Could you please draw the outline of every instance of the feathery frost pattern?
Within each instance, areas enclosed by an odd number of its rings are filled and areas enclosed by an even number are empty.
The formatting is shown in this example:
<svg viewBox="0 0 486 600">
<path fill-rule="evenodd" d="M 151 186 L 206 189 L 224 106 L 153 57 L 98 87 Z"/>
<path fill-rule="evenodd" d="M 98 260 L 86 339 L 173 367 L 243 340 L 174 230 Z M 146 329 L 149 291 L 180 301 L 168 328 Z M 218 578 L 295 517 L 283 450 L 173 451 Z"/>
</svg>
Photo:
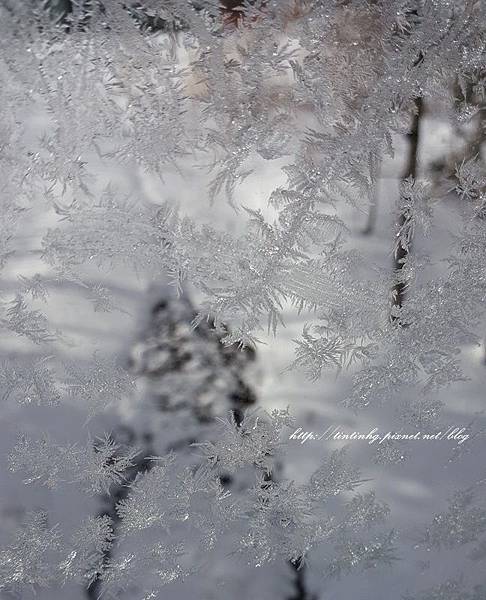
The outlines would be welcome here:
<svg viewBox="0 0 486 600">
<path fill-rule="evenodd" d="M 21 364 L 14 355 L 0 365 L 1 398 L 37 410 L 74 405 L 84 412 L 88 422 L 137 394 L 137 378 L 115 359 L 96 353 L 89 365 L 69 362 L 57 352 L 70 341 L 51 324 L 48 308 L 57 285 L 77 286 L 97 314 L 118 311 L 128 321 L 130 313 L 94 274 L 122 267 L 147 284 L 167 275 L 178 292 L 192 285 L 201 299 L 193 326 L 209 321 L 226 346 L 255 347 L 264 331 L 278 335 L 286 305 L 292 304 L 309 320 L 295 346 L 294 364 L 315 381 L 329 371 L 352 370 L 352 385 L 342 402 L 355 411 L 388 403 L 403 389 L 415 390 L 417 398 L 395 408 L 402 422 L 421 427 L 435 423 L 444 407 L 433 393 L 466 378 L 461 365 L 462 347 L 479 343 L 486 296 L 486 178 L 479 154 L 460 161 L 444 192 L 409 172 L 402 179 L 396 211 L 397 231 L 388 251 L 401 259 L 396 271 L 373 265 L 350 244 L 351 228 L 342 210 L 365 211 L 374 203 L 381 165 L 394 154 L 398 136 L 408 135 L 417 100 L 447 99 L 449 113 L 457 124 L 466 125 L 484 111 L 477 98 L 485 98 L 486 1 L 482 0 L 245 0 L 229 17 L 217 0 L 151 0 L 35 1 L 0 0 L 0 278 L 0 329 L 8 344 L 27 343 L 32 356 Z M 363 487 L 369 483 L 338 449 L 302 484 L 272 476 L 292 417 L 285 411 L 238 414 L 233 410 L 214 439 L 198 440 L 191 459 L 173 454 L 158 456 L 118 442 L 109 434 L 78 444 L 24 431 L 9 456 L 9 469 L 29 484 L 53 489 L 74 485 L 90 496 L 116 496 L 114 514 L 88 518 L 66 536 L 52 514 L 29 512 L 0 552 L 0 590 L 13 595 L 72 581 L 113 599 L 126 592 L 145 599 L 160 597 L 162 587 L 198 571 L 191 558 L 217 549 L 220 538 L 231 536 L 234 550 L 256 567 L 279 559 L 301 565 L 315 546 L 328 547 L 325 578 L 394 563 L 397 532 L 387 530 L 388 507 Z M 472 558 L 484 557 L 485 512 L 474 505 L 472 493 L 460 492 L 424 531 L 418 546 L 449 549 L 475 542 Z M 200 200 L 218 209 L 225 201 L 241 215 L 244 227 L 236 233 L 198 220 L 172 199 L 164 186 L 167 177 L 205 171 L 207 186 L 199 188 Z M 438 276 L 427 277 L 432 258 L 415 250 L 414 238 L 436 233 L 435 210 L 453 192 L 461 201 L 461 228 Z M 279 168 L 279 181 L 268 194 L 267 213 L 242 200 L 246 185 L 261 167 Z M 156 203 L 142 191 L 129 193 L 102 177 L 99 165 L 155 180 L 162 191 Z M 482 600 L 485 587 L 466 590 L 452 579 L 415 597 L 424 600 Z M 195 404 L 191 388 L 166 375 L 163 383 L 174 392 L 164 408 Z M 372 460 L 378 465 L 401 464 L 409 455 L 399 444 L 380 445 Z M 39 259 L 38 273 L 11 276 L 10 267 L 26 253 Z M 22 237 L 23 224 L 40 210 L 45 218 L 29 241 Z M 250 476 L 244 493 L 232 493 L 224 478 Z M 234 374 L 206 391 L 212 402 Z M 396 302 L 395 285 L 405 288 L 406 302 Z M 149 466 L 134 477 L 128 476 L 142 459 Z M 343 497 L 341 511 L 332 500 Z"/>
<path fill-rule="evenodd" d="M 38 585 L 48 585 L 48 580 L 90 582 L 98 578 L 110 593 L 127 577 L 127 583 L 141 589 L 156 576 L 158 587 L 190 574 L 195 567 L 185 563 L 185 547 L 188 540 L 194 545 L 194 531 L 201 549 L 207 552 L 217 547 L 219 539 L 228 530 L 239 533 L 236 549 L 250 565 L 260 566 L 278 559 L 301 560 L 318 544 L 336 548 L 336 557 L 330 561 L 327 571 L 329 577 L 354 570 L 371 568 L 394 559 L 393 536 L 389 533 L 377 533 L 376 541 L 371 546 L 357 536 L 384 528 L 389 511 L 387 506 L 376 501 L 374 493 L 356 494 L 345 506 L 343 513 L 332 516 L 326 506 L 327 501 L 346 491 L 353 491 L 362 484 L 359 472 L 347 463 L 344 449 L 334 455 L 313 474 L 307 484 L 299 485 L 287 480 L 273 481 L 270 461 L 275 458 L 282 430 L 290 424 L 288 411 L 276 411 L 271 415 L 258 411 L 248 414 L 238 427 L 235 422 L 221 422 L 218 443 L 196 444 L 194 467 L 184 466 L 174 453 L 161 457 L 147 457 L 155 464 L 150 470 L 137 476 L 129 485 L 129 495 L 116 504 L 119 538 L 126 545 L 128 539 L 137 547 L 137 536 L 153 530 L 167 543 L 165 554 L 160 543 L 145 552 L 152 558 L 146 562 L 144 555 L 125 556 L 115 553 L 112 561 L 103 560 L 107 548 L 115 550 L 117 544 L 109 517 L 89 518 L 69 540 L 64 540 L 58 529 L 33 527 L 28 522 L 21 531 L 26 543 L 31 535 L 32 549 L 53 546 L 60 554 L 66 547 L 70 554 L 56 565 L 42 565 L 48 573 Z M 42 484 L 54 488 L 75 483 L 88 494 L 109 493 L 112 485 L 122 482 L 125 473 L 137 454 L 135 450 L 123 450 L 107 437 L 83 449 L 76 446 L 62 447 L 51 440 L 32 440 L 22 438 L 12 452 L 10 460 L 12 470 L 23 473 L 27 484 Z M 244 495 L 232 493 L 221 484 L 221 473 L 243 473 L 251 468 L 256 469 L 253 483 Z M 169 564 L 153 562 L 165 555 Z M 18 551 L 15 545 L 6 552 Z"/>
</svg>

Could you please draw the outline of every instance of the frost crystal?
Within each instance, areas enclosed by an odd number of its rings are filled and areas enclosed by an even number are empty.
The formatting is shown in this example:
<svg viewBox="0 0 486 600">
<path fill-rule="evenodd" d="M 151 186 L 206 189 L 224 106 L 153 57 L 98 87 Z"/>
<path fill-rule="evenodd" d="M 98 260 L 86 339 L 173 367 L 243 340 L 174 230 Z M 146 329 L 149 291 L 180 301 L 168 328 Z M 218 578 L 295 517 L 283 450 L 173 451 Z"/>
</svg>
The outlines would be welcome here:
<svg viewBox="0 0 486 600">
<path fill-rule="evenodd" d="M 39 482 L 51 488 L 56 488 L 63 483 L 76 483 L 87 493 L 91 495 L 109 493 L 111 485 L 123 482 L 127 470 L 132 464 L 139 451 L 133 448 L 127 448 L 125 453 L 120 452 L 121 447 L 107 435 L 103 438 L 90 441 L 84 448 L 74 444 L 64 447 L 45 437 L 37 440 L 22 436 L 10 455 L 10 469 L 14 472 L 20 472 L 26 475 L 25 483 Z"/>
<path fill-rule="evenodd" d="M 435 516 L 431 524 L 427 527 L 420 542 L 428 547 L 452 547 L 465 544 L 477 540 L 479 535 L 486 531 L 486 509 L 473 505 L 474 497 L 474 493 L 470 490 L 457 492 L 449 503 L 449 511 Z"/>
<path fill-rule="evenodd" d="M 54 406 L 59 404 L 61 399 L 61 392 L 55 372 L 49 366 L 49 356 L 48 358 L 30 362 L 13 361 L 5 362 L 0 373 L 0 381 L 2 382 L 3 400 L 10 398 L 14 398 L 19 404 L 43 406 Z"/>
<path fill-rule="evenodd" d="M 14 534 L 11 544 L 0 550 L 0 589 L 9 592 L 21 591 L 25 587 L 48 587 L 56 577 L 56 571 L 54 565 L 61 547 L 60 542 L 60 533 L 56 527 L 49 527 L 47 515 L 43 513 L 31 513 L 26 515 L 23 525 Z"/>
<path fill-rule="evenodd" d="M 87 408 L 89 418 L 102 411 L 111 404 L 120 402 L 123 397 L 133 392 L 135 383 L 133 376 L 120 366 L 115 358 L 107 358 L 96 353 L 86 367 L 73 363 L 68 363 L 64 365 L 66 375 L 62 383 L 64 388 L 72 399 Z"/>
<path fill-rule="evenodd" d="M 59 567 L 64 581 L 73 580 L 88 586 L 98 578 L 102 572 L 106 552 L 111 548 L 114 537 L 112 522 L 108 516 L 101 517 L 89 517 L 72 536 L 68 547 L 69 551 L 67 558 L 60 563 Z"/>
<path fill-rule="evenodd" d="M 296 341 L 294 365 L 316 380 L 329 370 L 351 369 L 350 385 L 343 402 L 350 410 L 388 406 L 405 422 L 423 429 L 439 419 L 443 404 L 433 393 L 466 379 L 463 349 L 481 342 L 486 303 L 486 179 L 480 150 L 484 131 L 486 3 L 482 0 L 306 0 L 223 2 L 215 0 L 67 0 L 35 2 L 0 0 L 0 265 L 1 273 L 0 326 L 7 350 L 27 347 L 25 363 L 15 355 L 2 360 L 1 396 L 31 415 L 49 405 L 74 403 L 88 422 L 100 414 L 121 417 L 123 401 L 136 395 L 135 378 L 115 359 L 96 352 L 89 365 L 63 357 L 65 338 L 50 324 L 51 286 L 75 285 L 99 315 L 126 308 L 117 305 L 105 276 L 114 271 L 150 284 L 166 275 L 179 293 L 190 287 L 200 300 L 191 325 L 212 328 L 227 350 L 188 354 L 182 324 L 174 335 L 162 309 L 158 323 L 163 343 L 147 334 L 131 365 L 166 413 L 187 412 L 206 422 L 223 413 L 217 405 L 222 393 L 235 394 L 239 362 L 226 361 L 224 352 L 259 344 L 263 330 L 277 335 L 289 303 L 309 320 Z M 155 599 L 163 586 L 194 572 L 190 564 L 228 535 L 250 564 L 260 566 L 278 558 L 289 561 L 297 572 L 311 550 L 321 543 L 329 553 L 324 571 L 331 578 L 394 561 L 394 535 L 382 530 L 388 510 L 371 492 L 355 493 L 365 479 L 341 449 L 333 453 L 302 485 L 276 476 L 275 461 L 283 447 L 282 434 L 291 421 L 288 411 L 245 414 L 233 399 L 231 413 L 215 436 L 197 437 L 195 456 L 152 456 L 147 449 L 153 441 L 147 433 L 142 452 L 107 435 L 75 445 L 36 432 L 21 435 L 8 464 L 28 482 L 53 488 L 74 483 L 90 495 L 114 495 L 112 515 L 85 519 L 66 541 L 45 516 L 29 514 L 16 539 L 0 551 L 0 584 L 8 593 L 73 581 L 117 599 L 125 592 Z M 357 241 L 349 217 L 375 206 L 380 183 L 401 136 L 418 137 L 419 105 L 432 111 L 440 97 L 456 129 L 479 123 L 480 138 L 455 166 L 454 181 L 431 187 L 418 164 L 408 166 L 401 181 L 395 219 L 398 225 L 387 251 L 396 257 L 396 269 L 372 264 L 370 257 L 350 245 Z M 425 530 L 420 543 L 426 547 L 450 549 L 477 541 L 476 556 L 482 555 L 486 518 L 469 491 L 459 493 Z M 453 193 L 460 202 L 452 243 L 438 261 L 416 243 L 423 233 L 439 240 L 439 213 Z M 462 592 L 454 581 L 424 592 L 423 599 L 480 600 L 484 588 Z M 376 464 L 401 463 L 407 455 L 400 446 L 382 444 L 373 457 Z M 238 212 L 238 228 L 225 227 L 222 201 Z M 17 272 L 26 257 L 40 263 L 28 272 Z M 215 367 L 229 367 L 219 379 L 210 375 Z M 394 401 L 405 390 L 415 395 L 412 400 Z M 133 476 L 138 459 L 147 467 Z M 184 200 L 193 185 L 191 208 Z"/>
</svg>

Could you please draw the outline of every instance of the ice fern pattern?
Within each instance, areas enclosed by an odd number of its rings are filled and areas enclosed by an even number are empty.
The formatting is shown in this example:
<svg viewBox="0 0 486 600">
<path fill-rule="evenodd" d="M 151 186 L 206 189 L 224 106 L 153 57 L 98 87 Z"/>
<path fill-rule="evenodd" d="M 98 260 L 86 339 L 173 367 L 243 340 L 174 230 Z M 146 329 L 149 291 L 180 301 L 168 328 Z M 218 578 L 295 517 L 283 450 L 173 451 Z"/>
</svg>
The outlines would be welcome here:
<svg viewBox="0 0 486 600">
<path fill-rule="evenodd" d="M 2 400 L 49 411 L 54 405 L 83 407 L 88 422 L 136 393 L 137 381 L 116 359 L 95 353 L 89 365 L 70 362 L 61 354 L 70 340 L 53 326 L 49 312 L 51 292 L 63 284 L 79 288 L 95 313 L 117 310 L 129 322 L 129 312 L 102 282 L 101 274 L 120 267 L 147 284 L 166 276 L 180 293 L 190 285 L 201 300 L 193 326 L 210 321 L 226 345 L 257 346 L 266 331 L 278 335 L 290 304 L 309 320 L 296 344 L 294 364 L 315 380 L 329 371 L 351 370 L 351 384 L 341 401 L 354 411 L 392 404 L 403 423 L 422 427 L 438 420 L 443 407 L 433 393 L 466 378 L 460 356 L 465 345 L 479 344 L 486 294 L 486 180 L 480 154 L 455 164 L 454 182 L 434 189 L 420 175 L 402 178 L 396 210 L 396 232 L 388 254 L 406 253 L 398 270 L 372 264 L 353 247 L 346 211 L 364 212 L 374 203 L 381 165 L 394 155 L 397 138 L 410 133 L 410 119 L 418 98 L 430 104 L 443 97 L 456 123 L 467 124 L 484 112 L 477 99 L 485 96 L 486 1 L 482 0 L 323 0 L 243 1 L 237 16 L 225 17 L 217 0 L 116 0 L 53 2 L 0 0 L 0 212 L 0 330 L 12 349 L 21 339 L 30 347 L 27 365 L 13 355 L 1 363 Z M 325 573 L 330 578 L 395 561 L 395 533 L 383 529 L 388 510 L 365 486 L 367 482 L 338 449 L 303 484 L 271 477 L 276 459 L 291 416 L 283 410 L 272 415 L 249 413 L 241 423 L 232 412 L 216 438 L 197 444 L 190 467 L 175 456 L 141 456 L 151 467 L 131 481 L 126 476 L 143 451 L 121 446 L 108 434 L 79 443 L 23 433 L 9 455 L 9 468 L 28 484 L 52 488 L 75 485 L 91 496 L 112 494 L 115 486 L 130 488 L 113 515 L 88 519 L 66 537 L 47 513 L 29 513 L 0 552 L 0 588 L 8 594 L 74 581 L 88 587 L 97 582 L 113 598 L 136 588 L 147 598 L 156 598 L 161 587 L 192 573 L 185 543 L 196 531 L 199 549 L 216 549 L 220 534 L 230 531 L 249 564 L 261 566 L 278 558 L 301 564 L 316 545 L 330 547 Z M 455 496 L 448 511 L 435 517 L 419 544 L 441 549 L 477 541 L 476 556 L 481 556 L 485 517 L 467 493 Z M 437 275 L 427 276 L 432 258 L 414 248 L 415 237 L 435 233 L 435 210 L 452 193 L 461 200 L 461 228 Z M 195 203 L 217 211 L 227 203 L 242 217 L 238 232 L 200 219 L 174 200 L 167 182 L 174 173 L 190 178 L 195 171 L 206 174 Z M 279 180 L 269 192 L 262 184 L 268 210 L 254 208 L 246 186 L 261 168 L 278 169 Z M 426 600 L 481 600 L 484 587 L 462 592 L 452 580 L 417 597 Z M 244 496 L 233 497 L 224 486 L 224 477 L 244 471 L 255 475 Z M 399 445 L 387 444 L 376 450 L 375 464 L 400 464 L 408 455 Z M 131 172 L 145 183 L 133 192 L 106 180 L 109 172 Z M 38 273 L 12 273 L 14 258 L 40 257 Z M 121 549 L 121 538 L 138 539 L 148 529 L 152 540 L 135 551 Z M 403 389 L 415 391 L 418 398 L 396 407 L 392 400 Z M 406 287 L 406 303 L 393 302 L 393 287 L 398 282 Z M 32 237 L 23 236 L 23 224 L 41 214 Z M 341 515 L 332 500 L 343 496 L 344 508 Z"/>
<path fill-rule="evenodd" d="M 259 411 L 247 414 L 240 426 L 231 421 L 221 423 L 219 443 L 196 444 L 193 466 L 185 466 L 175 453 L 160 457 L 147 457 L 154 463 L 152 469 L 138 475 L 129 485 L 131 493 L 117 504 L 118 536 L 115 540 L 110 517 L 88 518 L 70 538 L 65 540 L 56 528 L 44 526 L 45 521 L 38 517 L 22 529 L 21 539 L 31 546 L 30 553 L 39 552 L 45 574 L 35 583 L 46 586 L 51 580 L 88 582 L 99 579 L 104 589 L 113 594 L 130 584 L 143 591 L 149 581 L 160 588 L 175 579 L 190 575 L 194 568 L 185 557 L 187 544 L 194 553 L 194 531 L 201 551 L 208 552 L 216 548 L 222 535 L 229 531 L 238 535 L 236 550 L 250 565 L 261 566 L 276 560 L 302 560 L 319 543 L 335 549 L 336 554 L 327 567 L 328 577 L 359 569 L 366 569 L 389 563 L 394 558 L 393 535 L 388 532 L 378 533 L 374 544 L 367 544 L 357 536 L 384 529 L 389 510 L 385 504 L 377 502 L 373 493 L 355 494 L 346 504 L 342 513 L 333 515 L 326 502 L 347 491 L 353 491 L 363 483 L 359 472 L 347 462 L 345 449 L 335 454 L 312 475 L 308 483 L 301 485 L 285 480 L 272 480 L 271 460 L 276 458 L 283 430 L 288 429 L 290 416 L 287 411 L 275 411 L 272 415 Z M 51 440 L 30 440 L 23 437 L 14 449 L 10 458 L 11 468 L 24 474 L 26 484 L 40 484 L 52 487 L 75 484 L 89 494 L 109 493 L 111 485 L 123 481 L 123 475 L 135 457 L 135 450 L 124 451 L 108 439 L 94 440 L 90 448 L 62 447 Z M 254 468 L 253 482 L 246 494 L 233 494 L 221 484 L 221 475 L 228 472 L 243 473 Z M 116 553 L 116 544 L 122 542 L 138 549 L 148 532 L 158 532 L 158 539 L 165 539 L 165 547 L 159 543 L 133 554 Z M 54 569 L 40 548 L 51 549 L 66 555 Z M 22 552 L 15 542 L 11 549 L 5 550 L 5 564 L 11 552 Z M 104 557 L 107 548 L 113 549 L 113 559 L 107 562 Z M 31 560 L 30 554 L 16 560 Z"/>
</svg>

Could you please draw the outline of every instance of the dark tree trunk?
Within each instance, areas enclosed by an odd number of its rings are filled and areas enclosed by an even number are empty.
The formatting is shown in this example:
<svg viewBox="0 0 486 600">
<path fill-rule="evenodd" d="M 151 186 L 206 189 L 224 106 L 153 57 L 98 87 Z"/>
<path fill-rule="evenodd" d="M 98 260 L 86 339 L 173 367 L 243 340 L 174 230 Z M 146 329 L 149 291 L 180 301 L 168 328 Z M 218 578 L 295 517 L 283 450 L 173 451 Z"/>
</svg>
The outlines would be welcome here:
<svg viewBox="0 0 486 600">
<path fill-rule="evenodd" d="M 294 592 L 292 596 L 287 599 L 289 600 L 316 600 L 316 596 L 309 594 L 306 586 L 305 577 L 305 572 L 306 567 L 302 563 L 301 557 L 293 561 L 289 562 L 290 566 L 295 573 L 294 582 Z"/>
<path fill-rule="evenodd" d="M 407 136 L 409 141 L 407 156 L 404 171 L 402 177 L 402 181 L 411 176 L 415 179 L 417 175 L 419 158 L 418 154 L 420 139 L 420 125 L 423 112 L 423 99 L 419 96 L 415 101 L 415 110 L 412 119 L 412 123 L 410 132 Z M 392 303 L 394 307 L 401 308 L 405 299 L 406 289 L 406 282 L 402 281 L 397 281 L 393 288 L 393 296 Z M 410 251 L 410 246 L 406 249 L 400 243 L 396 250 L 394 258 L 394 267 L 398 280 L 398 275 L 403 267 L 403 263 Z M 399 219 L 399 227 L 403 226 L 407 217 L 402 213 Z M 397 322 L 398 320 L 396 316 L 392 316 L 392 321 Z"/>
</svg>

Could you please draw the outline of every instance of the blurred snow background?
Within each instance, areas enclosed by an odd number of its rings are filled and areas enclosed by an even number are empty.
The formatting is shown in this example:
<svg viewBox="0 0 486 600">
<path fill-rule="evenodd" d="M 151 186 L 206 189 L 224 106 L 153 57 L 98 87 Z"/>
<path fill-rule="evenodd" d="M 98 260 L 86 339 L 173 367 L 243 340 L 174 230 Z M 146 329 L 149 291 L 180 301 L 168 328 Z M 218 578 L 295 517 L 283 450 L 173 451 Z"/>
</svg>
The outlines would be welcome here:
<svg viewBox="0 0 486 600">
<path fill-rule="evenodd" d="M 310 382 L 300 371 L 286 369 L 293 359 L 294 339 L 299 337 L 306 320 L 290 306 L 285 310 L 285 324 L 276 337 L 265 334 L 253 360 L 244 360 L 231 368 L 219 358 L 213 339 L 206 338 L 195 349 L 186 309 L 167 283 L 166 275 L 161 272 L 159 285 L 149 287 L 142 272 L 138 278 L 123 269 L 101 271 L 92 267 L 92 283 L 110 289 L 120 310 L 96 313 L 92 293 L 75 285 L 60 285 L 52 280 L 49 302 L 42 307 L 53 326 L 64 333 L 63 341 L 52 344 L 52 356 L 88 367 L 95 351 L 106 357 L 116 356 L 124 367 L 138 358 L 153 321 L 153 306 L 162 300 L 182 307 L 179 315 L 162 312 L 162 320 L 172 318 L 181 326 L 171 343 L 189 344 L 194 355 L 213 356 L 209 364 L 195 360 L 178 372 L 177 379 L 192 386 L 203 369 L 214 369 L 221 380 L 212 386 L 208 403 L 223 398 L 215 413 L 222 414 L 233 406 L 229 398 L 237 371 L 254 393 L 255 405 L 268 410 L 289 407 L 299 426 L 319 433 L 334 425 L 346 430 L 397 429 L 396 407 L 412 392 L 404 391 L 402 398 L 392 398 L 381 407 L 356 414 L 341 405 L 350 381 L 350 373 L 326 374 L 318 382 Z M 401 463 L 377 464 L 375 449 L 360 441 L 349 445 L 350 456 L 369 480 L 362 488 L 375 490 L 378 498 L 391 507 L 390 526 L 399 530 L 398 559 L 393 569 L 380 567 L 337 580 L 324 580 L 323 567 L 326 551 L 313 553 L 303 575 L 309 598 L 340 600 L 388 600 L 464 573 L 467 581 L 474 583 L 481 575 L 478 563 L 467 559 L 467 552 L 417 550 L 415 546 L 424 524 L 446 509 L 446 498 L 483 477 L 486 435 L 480 432 L 486 423 L 483 416 L 486 380 L 484 347 L 464 348 L 463 361 L 469 380 L 442 391 L 440 397 L 445 404 L 442 423 L 462 427 L 474 420 L 472 430 L 480 433 L 463 446 L 464 455 L 451 462 L 453 442 L 406 443 L 399 447 L 410 456 Z M 68 485 L 60 491 L 23 484 L 22 478 L 8 471 L 8 455 L 20 432 L 46 431 L 63 443 L 84 442 L 88 432 L 94 437 L 105 431 L 131 430 L 139 437 L 150 431 L 151 449 L 160 454 L 182 439 L 199 439 L 212 433 L 212 424 L 185 412 L 168 412 L 152 401 L 158 385 L 170 387 L 166 381 L 138 379 L 136 394 L 121 399 L 90 421 L 85 408 L 74 401 L 51 408 L 23 405 L 5 400 L 0 407 L 1 485 L 0 507 L 2 538 L 26 511 L 46 506 L 68 533 L 84 515 L 94 515 L 107 508 L 102 498 L 87 498 Z M 296 590 L 294 572 L 285 564 L 253 570 L 229 555 L 223 546 L 216 560 L 188 581 L 168 585 L 164 597 L 172 599 L 303 600 Z M 222 202 L 210 207 L 205 199 L 205 175 L 191 168 L 165 171 L 164 182 L 135 170 L 117 170 L 100 164 L 100 186 L 111 181 L 119 188 L 153 204 L 169 201 L 181 206 L 181 212 L 225 230 L 237 232 L 245 221 L 243 215 Z M 396 201 L 406 142 L 397 138 L 397 158 L 382 165 L 377 192 L 376 221 L 370 233 L 364 234 L 369 215 L 345 210 L 342 215 L 353 231 L 350 243 L 366 255 L 371 263 L 391 269 Z M 16 288 L 18 276 L 50 275 L 38 252 L 42 235 L 51 224 L 41 206 L 26 213 L 17 239 L 16 258 L 9 262 L 2 276 L 5 291 Z M 430 106 L 421 126 L 420 175 L 428 175 L 435 161 L 454 152 L 458 143 L 454 129 Z M 439 271 L 457 225 L 461 202 L 451 192 L 436 209 L 434 227 L 428 239 L 415 239 L 416 249 L 427 249 L 436 262 L 429 274 Z M 289 159 L 260 163 L 255 174 L 239 187 L 235 203 L 259 209 L 271 218 L 272 212 L 266 203 L 270 191 L 283 180 L 280 169 Z M 298 482 L 305 481 L 327 453 L 344 444 L 336 442 L 291 443 L 279 461 L 283 475 Z M 37 348 L 11 335 L 0 340 L 1 358 L 17 358 L 19 363 L 35 360 Z M 37 592 L 39 600 L 86 599 L 82 589 L 68 585 L 54 592 Z M 43 124 L 32 119 L 32 136 L 41 133 Z M 198 297 L 189 287 L 186 295 L 196 305 Z"/>
</svg>

